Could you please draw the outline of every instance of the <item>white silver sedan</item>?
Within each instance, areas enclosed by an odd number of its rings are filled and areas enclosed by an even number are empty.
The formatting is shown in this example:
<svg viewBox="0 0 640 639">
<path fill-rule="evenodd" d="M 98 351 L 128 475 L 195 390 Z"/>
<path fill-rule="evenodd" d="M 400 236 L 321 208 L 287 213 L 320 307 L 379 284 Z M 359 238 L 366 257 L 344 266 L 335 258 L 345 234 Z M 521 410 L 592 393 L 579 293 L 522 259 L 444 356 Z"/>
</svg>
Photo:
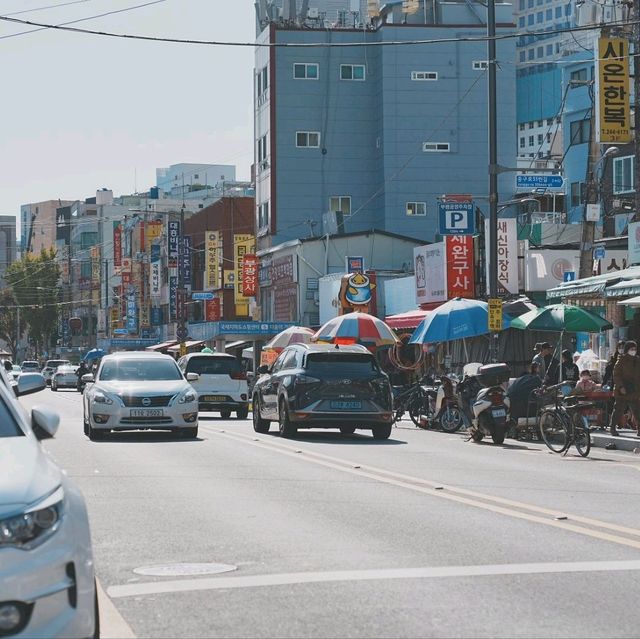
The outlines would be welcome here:
<svg viewBox="0 0 640 639">
<path fill-rule="evenodd" d="M 198 432 L 198 395 L 189 382 L 196 381 L 199 377 L 195 372 L 184 375 L 171 356 L 149 352 L 121 352 L 104 357 L 95 376 L 91 374 L 83 375 L 82 380 L 87 383 L 83 398 L 85 434 L 93 441 L 113 431 L 150 430 L 169 430 L 191 438 L 196 437 Z"/>
<path fill-rule="evenodd" d="M 57 391 L 62 388 L 77 388 L 78 382 L 78 378 L 76 374 L 78 367 L 73 365 L 60 365 L 54 372 L 51 379 L 51 391 Z"/>
</svg>

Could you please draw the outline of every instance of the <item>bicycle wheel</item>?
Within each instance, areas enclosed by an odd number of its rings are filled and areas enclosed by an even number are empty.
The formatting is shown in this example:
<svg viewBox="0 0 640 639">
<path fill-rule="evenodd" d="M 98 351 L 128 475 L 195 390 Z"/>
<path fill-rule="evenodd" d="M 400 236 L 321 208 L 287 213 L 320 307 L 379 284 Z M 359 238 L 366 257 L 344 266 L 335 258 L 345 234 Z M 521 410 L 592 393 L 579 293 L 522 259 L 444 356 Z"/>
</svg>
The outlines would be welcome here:
<svg viewBox="0 0 640 639">
<path fill-rule="evenodd" d="M 543 410 L 539 417 L 539 429 L 543 440 L 549 449 L 556 453 L 562 453 L 567 448 L 569 441 L 567 426 L 562 416 L 555 410 Z"/>
<path fill-rule="evenodd" d="M 420 427 L 423 419 L 428 419 L 429 413 L 429 400 L 428 396 L 420 391 L 417 391 L 409 401 L 408 408 L 409 414 L 411 419 L 416 426 Z"/>
<path fill-rule="evenodd" d="M 440 426 L 444 432 L 453 433 L 457 431 L 461 428 L 466 425 L 466 418 L 461 409 L 456 406 L 447 406 L 442 412 L 439 419 Z"/>
<path fill-rule="evenodd" d="M 583 415 L 575 414 L 573 420 L 573 438 L 575 446 L 580 456 L 585 457 L 589 455 L 591 444 L 590 431 L 587 420 Z"/>
</svg>

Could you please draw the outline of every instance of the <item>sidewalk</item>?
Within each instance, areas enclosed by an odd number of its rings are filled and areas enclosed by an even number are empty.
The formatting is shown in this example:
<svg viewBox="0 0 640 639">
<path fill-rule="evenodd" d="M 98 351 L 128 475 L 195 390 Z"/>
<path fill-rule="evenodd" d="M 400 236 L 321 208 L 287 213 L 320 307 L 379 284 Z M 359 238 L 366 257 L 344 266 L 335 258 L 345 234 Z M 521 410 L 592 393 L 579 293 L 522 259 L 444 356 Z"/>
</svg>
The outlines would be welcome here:
<svg viewBox="0 0 640 639">
<path fill-rule="evenodd" d="M 640 437 L 638 437 L 635 430 L 619 429 L 619 435 L 615 437 L 610 434 L 609 430 L 598 430 L 591 430 L 591 438 L 593 447 L 603 448 L 611 442 L 615 443 L 617 450 L 632 451 L 637 448 L 640 449 Z"/>
</svg>

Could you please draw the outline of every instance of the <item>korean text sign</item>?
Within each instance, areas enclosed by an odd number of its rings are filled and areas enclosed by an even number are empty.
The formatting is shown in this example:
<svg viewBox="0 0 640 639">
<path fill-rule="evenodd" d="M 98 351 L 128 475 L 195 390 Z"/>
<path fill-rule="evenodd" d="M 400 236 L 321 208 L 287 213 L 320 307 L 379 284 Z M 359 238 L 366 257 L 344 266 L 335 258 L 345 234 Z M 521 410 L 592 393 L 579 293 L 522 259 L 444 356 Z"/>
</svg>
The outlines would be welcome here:
<svg viewBox="0 0 640 639">
<path fill-rule="evenodd" d="M 205 262 L 205 284 L 204 288 L 207 290 L 215 290 L 221 288 L 220 267 L 220 256 L 222 250 L 221 241 L 221 234 L 217 231 L 207 231 L 205 235 L 206 239 L 205 246 L 206 251 Z"/>
<path fill-rule="evenodd" d="M 467 235 L 451 235 L 446 237 L 447 288 L 449 298 L 459 297 L 466 298 L 475 298 L 475 282 L 473 240 L 473 236 Z"/>
<path fill-rule="evenodd" d="M 496 230 L 497 234 L 497 245 L 498 253 L 497 266 L 498 294 L 503 295 L 518 294 L 519 290 L 517 224 L 516 219 L 499 219 Z M 487 247 L 491 232 L 489 221 L 485 220 L 485 237 L 487 241 Z M 492 266 L 488 258 L 487 261 L 487 282 L 490 282 L 490 270 Z M 487 259 L 489 256 L 487 250 Z"/>
<path fill-rule="evenodd" d="M 259 264 L 257 256 L 253 254 L 245 254 L 242 265 L 242 283 L 243 295 L 246 297 L 255 297 L 258 289 L 258 270 Z"/>
<path fill-rule="evenodd" d="M 172 266 L 175 266 L 179 257 L 179 245 L 180 225 L 179 221 L 168 221 L 167 228 L 167 242 L 168 258 Z"/>
</svg>

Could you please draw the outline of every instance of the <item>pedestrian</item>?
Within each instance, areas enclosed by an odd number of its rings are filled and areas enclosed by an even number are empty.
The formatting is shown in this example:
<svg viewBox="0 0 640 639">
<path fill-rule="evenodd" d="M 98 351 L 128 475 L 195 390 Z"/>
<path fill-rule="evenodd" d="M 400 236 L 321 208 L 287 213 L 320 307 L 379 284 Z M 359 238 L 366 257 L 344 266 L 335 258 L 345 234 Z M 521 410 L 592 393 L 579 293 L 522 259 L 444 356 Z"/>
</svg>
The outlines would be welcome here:
<svg viewBox="0 0 640 639">
<path fill-rule="evenodd" d="M 574 363 L 571 351 L 568 349 L 562 350 L 562 356 L 560 380 L 562 381 L 575 382 L 577 383 L 579 378 L 580 373 L 577 365 Z"/>
<path fill-rule="evenodd" d="M 540 377 L 546 385 L 559 383 L 558 372 L 559 363 L 557 359 L 553 357 L 553 346 L 548 342 L 543 342 L 539 344 L 540 352 L 534 356 L 532 363 L 538 364 Z"/>
<path fill-rule="evenodd" d="M 591 373 L 589 369 L 585 369 L 580 372 L 580 377 L 578 381 L 572 394 L 579 394 L 588 393 L 599 389 L 600 387 L 593 379 Z"/>
<path fill-rule="evenodd" d="M 624 345 L 623 354 L 619 356 L 613 370 L 614 392 L 615 401 L 614 408 L 610 423 L 610 431 L 613 436 L 619 435 L 617 429 L 621 424 L 627 410 L 629 410 L 634 419 L 640 437 L 640 402 L 638 396 L 640 389 L 640 360 L 637 356 L 637 345 L 635 341 L 627 341 Z"/>
<path fill-rule="evenodd" d="M 624 340 L 620 340 L 617 344 L 616 348 L 613 353 L 606 365 L 604 375 L 602 382 L 603 387 L 608 385 L 613 387 L 613 370 L 616 363 L 620 355 L 624 354 L 624 347 L 625 343 Z"/>
</svg>

